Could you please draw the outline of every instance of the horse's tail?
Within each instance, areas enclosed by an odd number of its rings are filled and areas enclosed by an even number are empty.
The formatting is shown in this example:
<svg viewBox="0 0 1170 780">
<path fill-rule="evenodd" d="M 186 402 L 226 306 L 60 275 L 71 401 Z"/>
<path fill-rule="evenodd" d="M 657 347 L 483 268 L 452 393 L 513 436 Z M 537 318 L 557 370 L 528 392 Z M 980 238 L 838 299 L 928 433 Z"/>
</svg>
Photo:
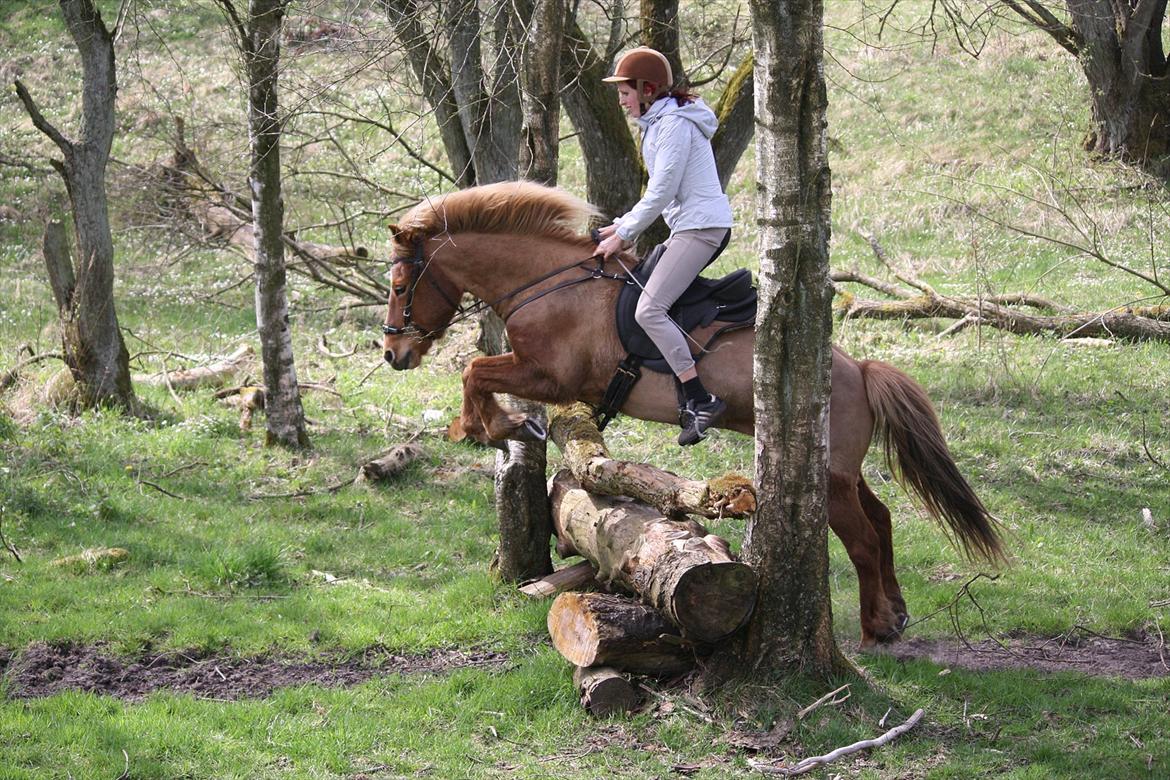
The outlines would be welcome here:
<svg viewBox="0 0 1170 780">
<path fill-rule="evenodd" d="M 882 438 L 886 459 L 901 483 L 907 486 L 921 498 L 930 513 L 945 524 L 970 558 L 981 557 L 992 563 L 1005 562 L 1006 558 L 997 529 L 998 522 L 988 511 L 959 471 L 951 455 L 931 401 L 922 387 L 902 371 L 880 361 L 863 361 L 860 365 L 870 408 L 875 420 L 875 433 Z"/>
</svg>

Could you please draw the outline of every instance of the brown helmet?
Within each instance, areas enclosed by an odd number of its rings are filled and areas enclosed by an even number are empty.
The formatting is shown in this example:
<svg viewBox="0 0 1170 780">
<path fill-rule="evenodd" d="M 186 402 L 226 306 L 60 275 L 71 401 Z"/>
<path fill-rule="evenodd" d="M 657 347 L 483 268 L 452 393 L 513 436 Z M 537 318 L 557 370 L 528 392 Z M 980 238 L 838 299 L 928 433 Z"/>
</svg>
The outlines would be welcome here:
<svg viewBox="0 0 1170 780">
<path fill-rule="evenodd" d="M 638 47 L 628 51 L 618 58 L 614 70 L 614 75 L 603 79 L 604 82 L 615 83 L 633 81 L 639 95 L 639 99 L 644 105 L 652 102 L 670 89 L 673 84 L 673 76 L 670 64 L 666 57 L 657 50 L 647 47 Z M 646 82 L 656 85 L 656 92 L 649 97 L 643 96 L 643 86 Z"/>
</svg>

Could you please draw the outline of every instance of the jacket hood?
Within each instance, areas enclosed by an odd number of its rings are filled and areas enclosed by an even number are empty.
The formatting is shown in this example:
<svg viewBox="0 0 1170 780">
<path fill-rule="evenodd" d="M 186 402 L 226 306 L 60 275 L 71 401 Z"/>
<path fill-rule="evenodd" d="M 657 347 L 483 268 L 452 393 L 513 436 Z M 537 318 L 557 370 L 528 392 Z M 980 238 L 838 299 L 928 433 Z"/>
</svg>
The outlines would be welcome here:
<svg viewBox="0 0 1170 780">
<path fill-rule="evenodd" d="M 649 107 L 643 116 L 637 119 L 638 124 L 644 130 L 666 116 L 676 116 L 684 118 L 696 125 L 706 138 L 711 139 L 718 127 L 718 119 L 714 113 L 701 98 L 697 98 L 693 101 L 680 106 L 677 100 L 668 96 L 659 99 Z"/>
</svg>

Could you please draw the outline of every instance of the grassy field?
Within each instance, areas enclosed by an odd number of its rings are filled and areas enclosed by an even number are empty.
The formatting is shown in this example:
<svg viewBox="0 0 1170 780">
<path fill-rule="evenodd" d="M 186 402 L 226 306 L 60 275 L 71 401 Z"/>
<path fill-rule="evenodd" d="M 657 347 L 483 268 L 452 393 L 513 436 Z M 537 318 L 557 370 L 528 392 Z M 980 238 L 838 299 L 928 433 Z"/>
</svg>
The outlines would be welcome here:
<svg viewBox="0 0 1170 780">
<path fill-rule="evenodd" d="M 292 277 L 300 379 L 329 388 L 304 395 L 313 449 L 300 455 L 262 447 L 262 426 L 241 433 L 237 413 L 205 392 L 177 393 L 140 383 L 135 390 L 158 414 L 147 422 L 101 412 L 72 416 L 44 402 L 41 391 L 60 364 L 40 362 L 0 398 L 0 529 L 22 558 L 0 550 L 0 743 L 5 746 L 0 778 L 736 777 L 751 774 L 743 734 L 769 730 L 826 692 L 802 682 L 748 692 L 762 707 L 733 707 L 734 699 L 654 686 L 645 709 L 629 719 L 594 721 L 577 704 L 569 667 L 547 643 L 544 602 L 527 600 L 488 574 L 495 541 L 490 451 L 447 442 L 432 431 L 459 408 L 458 369 L 470 353 L 468 334 L 454 334 L 440 356 L 408 374 L 380 367 L 373 313 L 337 314 L 338 296 Z M 887 360 L 927 387 L 962 470 L 1006 528 L 1013 564 L 960 590 L 977 572 L 895 484 L 875 451 L 865 475 L 894 512 L 899 573 L 914 619 L 908 637 L 938 640 L 1049 636 L 1074 644 L 1094 635 L 1160 640 L 1170 618 L 1170 350 L 1165 343 L 1075 342 L 1012 336 L 984 326 L 940 337 L 949 322 L 839 321 L 836 340 L 855 357 Z M 860 3 L 830 4 L 829 57 L 835 265 L 890 279 L 866 239 L 876 238 L 901 272 L 915 274 L 945 294 L 1037 293 L 1086 312 L 1151 299 L 1153 287 L 1064 246 L 1023 236 L 1008 225 L 1067 239 L 1084 230 L 1110 259 L 1167 278 L 1167 192 L 1138 173 L 1079 152 L 1088 110 L 1076 65 L 1041 35 L 1005 28 L 992 33 L 975 59 L 944 37 L 934 46 L 888 28 L 879 47 Z M 1032 671 L 982 671 L 857 653 L 857 579 L 839 543 L 830 538 L 836 633 L 867 680 L 842 706 L 820 708 L 759 758 L 800 758 L 873 736 L 922 706 L 925 722 L 893 745 L 820 770 L 820 777 L 1156 778 L 1170 775 L 1170 678 L 1127 679 Z M 245 162 L 242 94 L 217 12 L 194 5 L 181 12 L 146 8 L 120 49 L 119 133 L 111 177 L 118 255 L 117 309 L 138 372 L 173 369 L 256 342 L 246 262 L 226 250 L 192 247 L 148 209 L 139 171 L 169 155 L 170 115 L 185 115 L 194 146 L 237 184 Z M 239 702 L 163 690 L 133 702 L 76 690 L 31 700 L 13 696 L 12 673 L 25 651 L 43 646 L 96 645 L 115 658 L 322 659 L 380 664 L 446 649 L 500 652 L 503 665 L 435 673 L 387 673 L 347 687 L 297 686 Z M 0 371 L 17 363 L 19 345 L 52 352 L 55 313 L 37 252 L 43 219 L 63 208 L 64 192 L 53 174 L 0 164 L 0 199 L 11 209 L 0 222 Z M 0 75 L 22 78 L 48 115 L 72 130 L 76 115 L 76 64 L 51 2 L 7 2 L 0 23 Z M 328 145 L 303 143 L 320 119 L 304 115 L 291 125 L 289 226 L 324 225 L 345 209 L 372 212 L 352 223 L 362 243 L 384 251 L 383 217 L 401 202 L 302 172 L 338 163 Z M 720 431 L 704 447 L 680 450 L 671 430 L 621 419 L 606 434 L 615 453 L 697 477 L 752 468 L 752 442 Z M 288 102 L 341 99 L 372 110 L 402 69 L 380 61 L 352 79 L 331 84 L 328 74 L 352 70 L 365 53 L 314 48 L 289 58 Z M 438 189 L 373 132 L 350 128 L 337 134 L 387 188 L 420 197 Z M 369 456 L 416 435 L 429 454 L 393 487 L 324 488 L 349 479 Z M 44 170 L 49 152 L 8 89 L 0 97 L 0 150 Z M 721 267 L 754 266 L 751 152 L 730 187 L 741 228 Z M 126 548 L 130 557 L 119 564 L 55 566 L 53 560 L 99 546 Z M 582 191 L 580 151 L 563 146 L 563 183 Z M 739 545 L 744 523 L 728 520 L 713 529 Z M 359 347 L 349 358 L 329 358 L 316 347 L 322 333 L 336 353 Z M 308 226 L 302 234 L 337 243 L 339 230 Z"/>
</svg>

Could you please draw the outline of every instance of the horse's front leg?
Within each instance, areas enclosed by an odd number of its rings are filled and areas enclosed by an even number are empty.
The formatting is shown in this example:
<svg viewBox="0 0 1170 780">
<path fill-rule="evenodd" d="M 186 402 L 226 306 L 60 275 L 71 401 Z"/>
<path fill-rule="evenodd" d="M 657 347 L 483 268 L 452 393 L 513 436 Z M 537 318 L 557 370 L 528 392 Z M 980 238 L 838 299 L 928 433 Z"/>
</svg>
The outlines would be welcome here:
<svg viewBox="0 0 1170 780">
<path fill-rule="evenodd" d="M 505 393 L 528 399 L 541 401 L 560 400 L 561 394 L 554 392 L 556 385 L 542 368 L 535 364 L 518 360 L 512 352 L 501 355 L 482 357 L 472 360 L 463 373 L 463 408 L 459 422 L 463 433 L 483 441 L 509 439 L 528 441 L 547 439 L 547 432 L 540 422 L 523 413 L 505 409 L 495 400 L 494 393 Z"/>
</svg>

